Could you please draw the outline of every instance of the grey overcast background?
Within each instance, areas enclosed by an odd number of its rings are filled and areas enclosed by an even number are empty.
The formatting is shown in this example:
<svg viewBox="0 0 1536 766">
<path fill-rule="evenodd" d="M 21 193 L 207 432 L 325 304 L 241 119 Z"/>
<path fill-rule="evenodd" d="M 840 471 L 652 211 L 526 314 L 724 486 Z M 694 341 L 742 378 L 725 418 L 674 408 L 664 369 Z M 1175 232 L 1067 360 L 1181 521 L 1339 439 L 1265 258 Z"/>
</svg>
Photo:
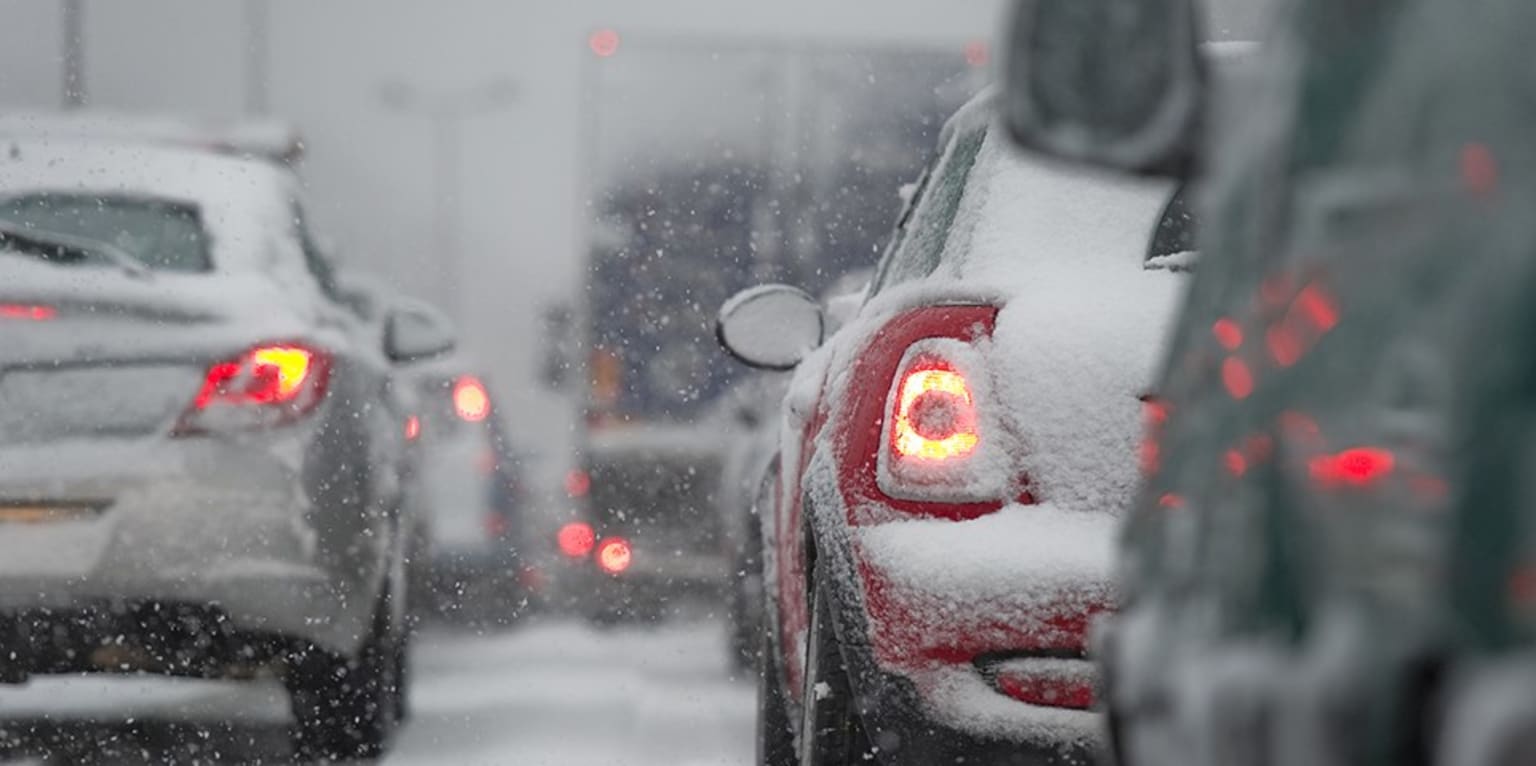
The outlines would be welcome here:
<svg viewBox="0 0 1536 766">
<path fill-rule="evenodd" d="M 522 445 L 561 457 L 567 422 L 563 400 L 541 388 L 536 377 L 541 352 L 537 318 L 542 306 L 573 294 L 581 261 L 585 192 L 581 95 L 581 69 L 594 63 L 586 39 L 595 28 L 614 28 L 627 40 L 699 40 L 718 46 L 807 42 L 881 44 L 939 48 L 995 39 L 1004 3 L 993 0 L 269 0 L 270 112 L 302 127 L 309 149 L 305 170 L 320 223 L 340 246 L 343 262 L 373 269 L 406 290 L 429 294 L 442 264 L 434 249 L 431 134 L 426 120 L 390 111 L 379 101 L 380 84 L 395 79 L 425 90 L 465 90 L 500 77 L 517 83 L 517 100 L 509 108 L 469 120 L 464 126 L 459 245 L 466 256 L 455 304 L 466 346 L 484 361 Z M 85 89 L 90 106 L 235 117 L 245 109 L 246 0 L 84 0 Z M 55 0 L 0 0 L 0 108 L 54 108 L 61 102 L 61 4 Z M 1252 37 L 1268 0 L 1227 0 L 1216 12 L 1215 28 L 1222 37 Z M 623 51 L 602 66 L 623 67 Z M 721 94 L 722 112 L 728 112 L 730 94 Z"/>
</svg>

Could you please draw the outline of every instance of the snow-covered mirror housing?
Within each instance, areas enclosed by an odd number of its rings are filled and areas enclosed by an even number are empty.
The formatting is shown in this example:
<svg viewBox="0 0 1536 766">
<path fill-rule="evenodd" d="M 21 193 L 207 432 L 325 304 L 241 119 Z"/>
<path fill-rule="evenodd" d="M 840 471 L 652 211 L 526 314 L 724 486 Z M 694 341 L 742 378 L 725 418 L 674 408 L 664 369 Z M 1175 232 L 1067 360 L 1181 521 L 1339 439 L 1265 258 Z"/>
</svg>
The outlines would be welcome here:
<svg viewBox="0 0 1536 766">
<path fill-rule="evenodd" d="M 1201 127 L 1208 74 L 1198 44 L 1201 24 L 1193 0 L 1015 0 L 1003 68 L 1002 119 L 1011 137 L 1024 147 L 1065 159 L 1147 175 L 1184 175 L 1192 165 Z"/>
<path fill-rule="evenodd" d="M 456 347 L 456 335 L 450 322 L 439 312 L 428 305 L 412 301 L 403 301 L 391 307 L 385 320 L 384 339 L 384 350 L 387 357 L 397 363 L 421 361 L 445 355 Z"/>
<path fill-rule="evenodd" d="M 821 344 L 825 333 L 825 319 L 821 306 L 812 296 L 797 288 L 785 285 L 763 285 L 745 290 L 735 295 L 722 306 L 717 320 L 716 333 L 720 344 L 735 357 L 750 366 L 766 370 L 788 370 L 793 368 L 810 352 Z"/>
</svg>

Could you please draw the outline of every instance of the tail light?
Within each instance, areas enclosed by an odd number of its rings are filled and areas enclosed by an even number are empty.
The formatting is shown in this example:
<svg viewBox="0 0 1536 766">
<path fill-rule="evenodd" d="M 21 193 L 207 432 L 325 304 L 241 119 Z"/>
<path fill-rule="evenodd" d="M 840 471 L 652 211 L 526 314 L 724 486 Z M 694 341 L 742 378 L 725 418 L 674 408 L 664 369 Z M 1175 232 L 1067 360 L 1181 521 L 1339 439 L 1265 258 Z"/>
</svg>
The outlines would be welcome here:
<svg viewBox="0 0 1536 766">
<path fill-rule="evenodd" d="M 463 375 L 455 381 L 452 391 L 452 398 L 456 413 L 464 421 L 474 423 L 483 421 L 488 417 L 490 410 L 490 401 L 488 392 L 481 380 L 471 375 Z"/>
<path fill-rule="evenodd" d="M 1397 466 L 1394 453 L 1386 449 L 1371 447 L 1357 447 L 1334 454 L 1318 456 L 1310 461 L 1309 468 L 1312 477 L 1317 483 L 1330 486 L 1368 487 L 1389 476 Z"/>
<path fill-rule="evenodd" d="M 50 305 L 32 304 L 0 303 L 0 319 L 7 320 L 45 321 L 57 318 L 57 309 Z"/>
<path fill-rule="evenodd" d="M 888 407 L 877 464 L 879 489 L 892 497 L 931 502 L 971 502 L 1002 499 L 1012 479 L 1005 467 L 1007 452 L 1001 442 L 1006 436 L 984 416 L 989 392 L 975 348 L 962 340 L 947 338 L 929 338 L 913 343 L 898 366 L 887 397 Z"/>
<path fill-rule="evenodd" d="M 563 554 L 572 558 L 584 558 L 590 553 L 595 545 L 596 539 L 594 530 L 590 525 L 582 522 L 572 522 L 563 526 L 557 534 L 557 544 Z"/>
<path fill-rule="evenodd" d="M 298 420 L 315 409 L 324 398 L 330 378 L 331 358 L 327 353 L 298 344 L 273 344 L 254 347 L 237 358 L 213 364 L 207 372 L 202 387 L 175 431 L 181 435 L 278 426 Z"/>
<path fill-rule="evenodd" d="M 596 559 L 599 566 L 606 573 L 616 575 L 628 569 L 632 562 L 632 552 L 630 544 L 627 540 L 621 537 L 611 537 L 604 540 L 597 548 Z"/>
<path fill-rule="evenodd" d="M 928 361 L 906 372 L 896 386 L 896 403 L 891 447 L 898 459 L 938 462 L 965 458 L 974 452 L 979 440 L 975 402 L 967 377 L 941 361 Z"/>
</svg>

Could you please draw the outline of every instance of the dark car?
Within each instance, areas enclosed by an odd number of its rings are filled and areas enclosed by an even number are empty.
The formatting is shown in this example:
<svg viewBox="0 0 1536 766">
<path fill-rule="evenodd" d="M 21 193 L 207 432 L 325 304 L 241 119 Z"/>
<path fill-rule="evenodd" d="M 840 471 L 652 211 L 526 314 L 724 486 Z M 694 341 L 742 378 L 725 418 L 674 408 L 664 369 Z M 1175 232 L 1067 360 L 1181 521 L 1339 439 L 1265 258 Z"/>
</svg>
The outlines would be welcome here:
<svg viewBox="0 0 1536 766">
<path fill-rule="evenodd" d="M 1529 349 L 1536 322 L 1536 244 L 1532 83 L 1523 73 L 1536 7 L 1518 0 L 1469 3 L 1450 0 L 1290 4 L 1276 35 L 1226 87 L 1207 86 L 1194 46 L 1194 10 L 1183 0 L 1141 2 L 1123 27 L 1093 23 L 1125 3 L 1040 0 L 1021 4 L 1009 115 L 1015 134 L 1032 146 L 1122 169 L 1159 173 L 1201 170 L 1207 196 L 1203 258 L 1150 411 L 1148 478 L 1122 540 L 1123 609 L 1102 634 L 1109 714 L 1122 764 L 1513 764 L 1531 761 L 1536 710 L 1532 570 L 1536 516 L 1527 505 L 1536 368 Z"/>
<path fill-rule="evenodd" d="M 429 575 L 429 606 L 440 615 L 455 621 L 491 624 L 506 623 L 527 610 L 538 582 L 526 552 L 534 542 L 527 526 L 526 501 L 519 460 L 502 418 L 483 379 L 450 362 L 434 364 L 416 377 L 417 405 L 410 431 L 421 447 L 416 466 L 416 481 L 427 530 L 426 556 Z"/>
<path fill-rule="evenodd" d="M 341 306 L 327 259 L 314 247 L 293 174 L 268 163 L 133 145 L 16 141 L 0 163 L 0 666 L 0 680 L 16 682 L 38 674 L 139 672 L 214 678 L 281 677 L 291 693 L 299 749 L 320 758 L 348 758 L 381 752 L 404 706 L 406 663 L 404 530 L 412 524 L 401 498 L 405 411 L 388 386 L 390 363 L 441 354 L 452 340 L 426 317 L 402 311 L 389 316 L 383 343 Z"/>
<path fill-rule="evenodd" d="M 817 348 L 824 322 L 817 302 L 792 288 L 768 285 L 739 294 L 721 312 L 720 337 L 740 358 L 766 368 L 797 366 L 780 417 L 776 478 L 762 516 L 767 595 L 759 716 L 760 760 L 768 764 L 943 763 L 1076 763 L 1092 756 L 1100 723 L 1092 708 L 1095 673 L 1085 654 L 1088 622 L 1110 605 L 1112 531 L 1135 486 L 1139 408 L 1183 279 L 1166 265 L 1183 253 L 1148 251 L 1156 233 L 1186 225 L 1170 184 L 1122 182 L 1022 160 L 993 131 L 993 102 L 985 96 L 958 112 L 942 133 L 939 155 L 907 209 L 863 303 L 844 327 Z"/>
</svg>

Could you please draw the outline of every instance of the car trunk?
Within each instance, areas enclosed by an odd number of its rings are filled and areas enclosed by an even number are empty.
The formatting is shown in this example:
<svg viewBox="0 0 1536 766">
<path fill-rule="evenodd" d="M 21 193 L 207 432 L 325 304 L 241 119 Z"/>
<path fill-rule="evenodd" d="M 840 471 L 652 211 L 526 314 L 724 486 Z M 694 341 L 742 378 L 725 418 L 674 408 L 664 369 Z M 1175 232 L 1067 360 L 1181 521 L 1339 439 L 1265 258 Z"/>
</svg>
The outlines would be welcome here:
<svg viewBox="0 0 1536 766">
<path fill-rule="evenodd" d="M 237 352 L 259 338 L 260 326 L 233 321 L 227 287 L 233 281 L 215 276 L 136 278 L 103 269 L 39 267 L 0 262 L 0 429 L 0 448 L 80 439 L 145 437 L 168 431 L 197 395 L 210 363 Z"/>
</svg>

